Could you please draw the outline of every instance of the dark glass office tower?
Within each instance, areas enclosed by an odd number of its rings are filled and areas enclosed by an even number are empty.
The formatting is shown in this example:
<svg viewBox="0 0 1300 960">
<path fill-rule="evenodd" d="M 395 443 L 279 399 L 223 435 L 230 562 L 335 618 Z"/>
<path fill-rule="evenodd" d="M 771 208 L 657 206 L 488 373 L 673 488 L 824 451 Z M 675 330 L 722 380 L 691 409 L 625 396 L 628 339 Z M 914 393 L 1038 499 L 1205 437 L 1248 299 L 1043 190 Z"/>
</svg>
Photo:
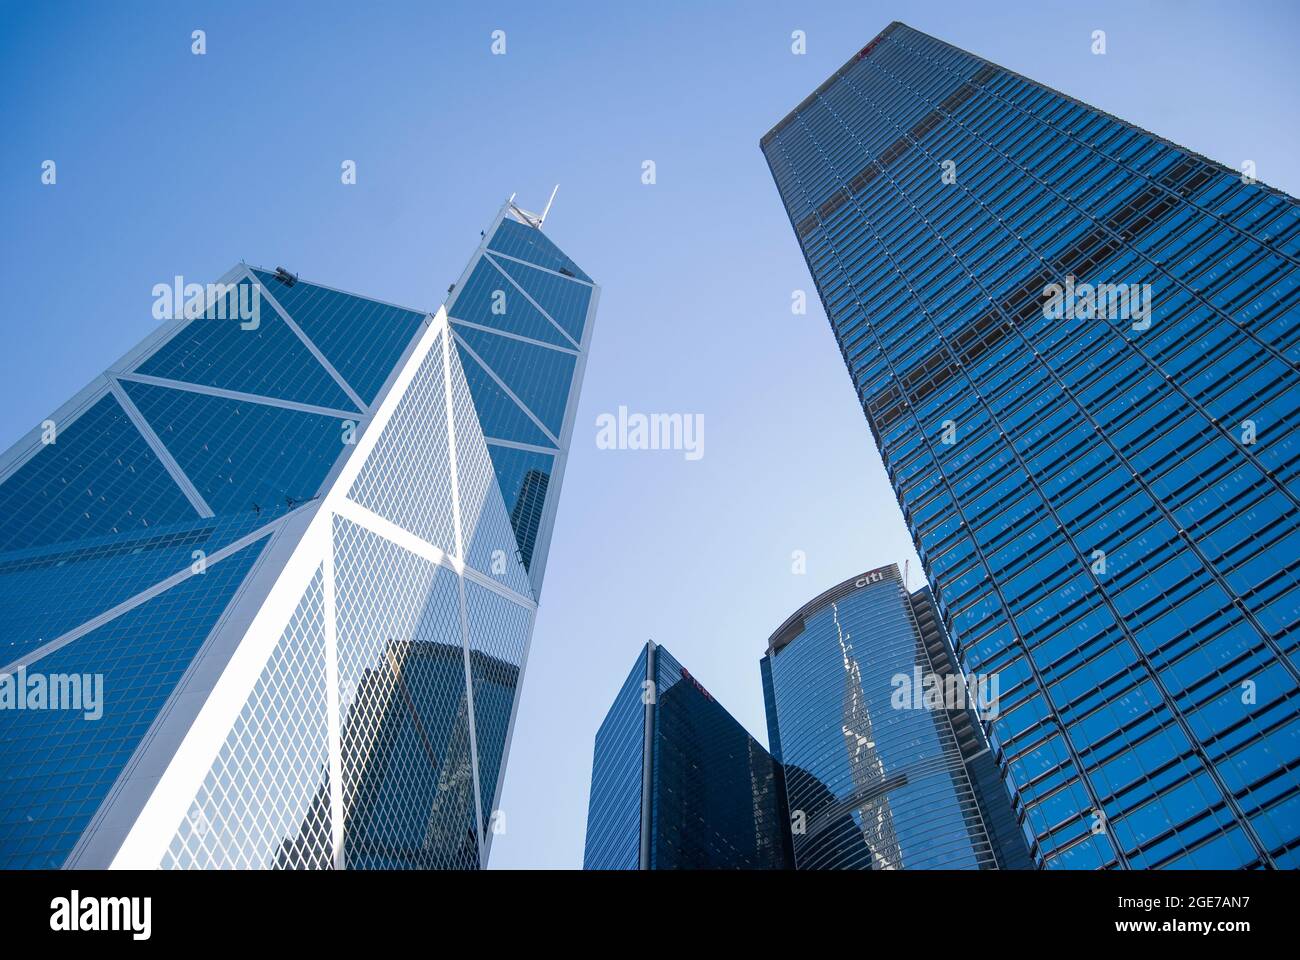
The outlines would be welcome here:
<svg viewBox="0 0 1300 960">
<path fill-rule="evenodd" d="M 642 650 L 596 736 L 584 863 L 584 869 L 783 869 L 789 864 L 789 840 L 781 799 L 780 770 L 770 755 L 663 647 L 650 642 Z"/>
<path fill-rule="evenodd" d="M 784 771 L 797 869 L 1023 869 L 1033 866 L 975 715 L 978 709 L 996 710 L 996 690 L 969 689 L 954 668 L 951 653 L 927 589 L 909 595 L 895 565 L 867 572 L 831 588 L 799 609 L 772 636 L 761 664 L 770 738 Z"/>
<path fill-rule="evenodd" d="M 1294 199 L 1102 112 L 896 22 L 877 36 L 760 141 L 964 669 L 1000 676 L 1002 714 L 989 726 L 991 741 L 1036 859 L 1047 867 L 1300 867 L 1300 492 L 1300 372 L 1300 212 Z"/>
</svg>

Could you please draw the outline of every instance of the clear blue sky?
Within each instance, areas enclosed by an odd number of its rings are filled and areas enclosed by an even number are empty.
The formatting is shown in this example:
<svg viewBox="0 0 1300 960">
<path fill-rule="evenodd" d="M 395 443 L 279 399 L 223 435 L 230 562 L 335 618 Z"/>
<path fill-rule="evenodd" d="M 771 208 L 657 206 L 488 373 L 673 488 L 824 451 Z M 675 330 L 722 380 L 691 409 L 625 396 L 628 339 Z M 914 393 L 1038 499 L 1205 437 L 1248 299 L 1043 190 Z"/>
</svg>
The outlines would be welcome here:
<svg viewBox="0 0 1300 960">
<path fill-rule="evenodd" d="M 546 229 L 604 288 L 502 803 L 508 832 L 494 843 L 493 867 L 580 866 L 594 732 L 643 641 L 663 642 L 759 740 L 766 740 L 757 662 L 767 636 L 797 605 L 859 570 L 915 556 L 829 329 L 814 296 L 805 317 L 790 314 L 791 290 L 813 288 L 756 143 L 761 135 L 887 23 L 897 18 L 1233 166 L 1252 158 L 1262 181 L 1298 194 L 1300 72 L 1294 54 L 1300 8 L 1291 3 L 1122 2 L 858 3 L 288 3 L 0 4 L 0 210 L 4 211 L 0 369 L 0 448 L 8 446 L 153 328 L 151 287 L 176 275 L 212 281 L 238 260 L 286 267 L 309 279 L 423 309 L 436 309 L 505 196 L 539 208 L 555 182 L 562 185 Z M 597 450 L 594 418 L 623 404 L 638 411 L 703 413 L 705 457 L 688 463 L 679 453 Z M 1108 55 L 1090 55 L 1091 30 L 1107 30 Z M 492 30 L 507 31 L 507 55 L 489 54 Z M 57 186 L 39 184 L 43 160 L 57 161 Z M 191 30 L 207 31 L 207 55 L 191 55 Z M 358 185 L 340 185 L 342 161 L 357 162 Z M 790 54 L 792 30 L 807 31 L 807 55 Z M 658 184 L 641 185 L 641 162 L 656 161 Z M 791 575 L 791 551 L 807 552 L 807 574 Z"/>
</svg>

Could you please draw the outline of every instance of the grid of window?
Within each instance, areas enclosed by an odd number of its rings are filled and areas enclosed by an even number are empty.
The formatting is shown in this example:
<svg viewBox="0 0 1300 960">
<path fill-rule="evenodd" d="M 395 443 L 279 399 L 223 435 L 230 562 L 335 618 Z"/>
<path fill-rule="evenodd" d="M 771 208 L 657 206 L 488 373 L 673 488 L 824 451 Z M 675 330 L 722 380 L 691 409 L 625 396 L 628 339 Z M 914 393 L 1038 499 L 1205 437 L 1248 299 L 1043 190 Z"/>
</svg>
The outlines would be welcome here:
<svg viewBox="0 0 1300 960">
<path fill-rule="evenodd" d="M 440 333 L 411 381 L 349 491 L 347 497 L 450 554 L 457 552 L 454 533 L 443 354 L 445 333 Z M 408 495 L 411 489 L 419 490 L 419 496 Z"/>
<path fill-rule="evenodd" d="M 10 664 L 169 577 L 188 572 L 197 559 L 209 556 L 266 522 L 260 517 L 194 519 L 184 523 L 161 525 L 111 536 L 64 542 L 50 546 L 4 554 L 0 561 L 0 673 Z"/>
<path fill-rule="evenodd" d="M 456 442 L 457 483 L 465 560 L 470 566 L 524 596 L 533 596 L 533 591 L 525 562 L 527 558 L 520 552 L 490 454 L 477 421 L 475 407 L 461 367 L 457 351 L 449 350 L 451 409 Z"/>
<path fill-rule="evenodd" d="M 463 351 L 459 350 L 464 372 L 484 434 L 487 438 L 525 444 L 546 449 L 555 449 L 555 443 L 533 419 L 515 402 L 497 380 L 476 360 Z M 491 453 L 496 457 L 500 448 L 494 445 Z"/>
<path fill-rule="evenodd" d="M 554 322 L 550 320 L 509 280 L 508 275 L 492 257 L 482 257 L 462 288 L 455 295 L 453 319 L 488 327 L 546 343 L 571 349 L 574 345 L 564 335 Z"/>
<path fill-rule="evenodd" d="M 0 709 L 0 863 L 11 868 L 60 868 L 263 548 L 263 539 L 218 562 L 116 618 L 27 666 L 27 675 L 79 677 L 84 709 Z M 86 698 L 98 675 L 102 678 L 102 696 L 96 709 Z"/>
<path fill-rule="evenodd" d="M 901 24 L 893 24 L 765 138 L 762 144 L 965 670 L 998 673 L 1004 710 L 989 732 L 1035 856 L 1047 867 L 1208 867 L 1297 866 L 1300 846 L 1300 500 L 1296 492 L 1300 415 L 1300 208 L 1292 198 Z M 1044 308 L 1045 286 L 1070 283 L 1149 293 L 1149 315 L 1135 315 L 1114 295 L 1089 315 L 1053 319 Z"/>
<path fill-rule="evenodd" d="M 592 290 L 591 286 L 502 257 L 494 258 L 490 256 L 486 257 L 519 284 L 538 304 L 554 322 L 564 329 L 571 341 L 563 338 L 558 342 L 562 345 L 576 347 L 581 341 Z"/>
<path fill-rule="evenodd" d="M 477 866 L 479 860 L 464 649 L 462 641 L 458 579 L 451 569 L 434 564 L 339 516 L 335 518 L 337 632 L 346 864 L 351 867 L 436 869 Z"/>
<path fill-rule="evenodd" d="M 229 733 L 160 865 L 165 869 L 329 869 L 334 865 L 330 817 L 322 572 L 318 569 Z"/>
<path fill-rule="evenodd" d="M 541 346 L 463 325 L 455 325 L 456 335 L 488 369 L 497 375 L 525 407 L 557 438 L 561 434 L 568 395 L 567 390 L 557 388 L 568 384 L 572 379 L 577 358 L 575 353 Z"/>
<path fill-rule="evenodd" d="M 516 701 L 530 634 L 532 615 L 530 610 L 466 579 L 465 588 L 471 683 L 474 707 L 475 741 L 478 760 L 482 821 L 485 831 L 503 829 L 506 825 L 499 822 L 496 804 L 500 790 L 510 723 Z"/>
<path fill-rule="evenodd" d="M 253 274 L 362 400 L 368 404 L 373 402 L 413 339 L 422 331 L 427 314 L 360 297 L 299 280 L 289 283 L 273 274 L 257 270 Z"/>
<path fill-rule="evenodd" d="M 590 283 L 591 279 L 540 230 L 506 217 L 500 223 L 489 242 L 489 249 L 565 275 Z"/>
<path fill-rule="evenodd" d="M 201 317 L 190 321 L 175 336 L 137 367 L 137 373 L 344 410 L 356 409 L 342 389 L 310 353 L 308 347 L 260 294 L 253 294 L 253 284 L 245 279 L 237 285 L 239 301 L 246 305 L 241 314 L 227 309 L 225 318 Z M 256 313 L 246 308 L 256 303 Z"/>
<path fill-rule="evenodd" d="M 113 396 L 107 393 L 70 424 L 55 423 L 52 439 L 0 483 L 0 552 L 59 542 L 122 533 L 192 518 L 196 512 Z"/>
<path fill-rule="evenodd" d="M 584 853 L 584 869 L 636 870 L 640 861 L 641 819 L 645 733 L 645 694 L 649 677 L 647 671 L 647 646 L 643 648 L 596 733 Z"/>
<path fill-rule="evenodd" d="M 349 450 L 349 437 L 355 437 L 358 427 L 353 421 L 260 403 L 122 380 L 123 388 L 213 511 L 219 514 L 260 513 L 294 506 L 315 497 L 331 467 Z"/>
</svg>

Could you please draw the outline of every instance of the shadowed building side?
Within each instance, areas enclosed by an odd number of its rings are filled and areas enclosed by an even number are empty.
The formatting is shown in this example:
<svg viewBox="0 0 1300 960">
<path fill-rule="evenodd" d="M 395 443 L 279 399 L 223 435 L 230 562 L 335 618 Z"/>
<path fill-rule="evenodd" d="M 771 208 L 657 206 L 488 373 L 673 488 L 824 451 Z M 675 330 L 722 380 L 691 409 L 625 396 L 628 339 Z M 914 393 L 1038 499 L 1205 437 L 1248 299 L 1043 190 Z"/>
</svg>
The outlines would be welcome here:
<svg viewBox="0 0 1300 960">
<path fill-rule="evenodd" d="M 596 736 L 584 869 L 783 869 L 789 864 L 779 765 L 661 645 L 646 644 Z"/>
</svg>

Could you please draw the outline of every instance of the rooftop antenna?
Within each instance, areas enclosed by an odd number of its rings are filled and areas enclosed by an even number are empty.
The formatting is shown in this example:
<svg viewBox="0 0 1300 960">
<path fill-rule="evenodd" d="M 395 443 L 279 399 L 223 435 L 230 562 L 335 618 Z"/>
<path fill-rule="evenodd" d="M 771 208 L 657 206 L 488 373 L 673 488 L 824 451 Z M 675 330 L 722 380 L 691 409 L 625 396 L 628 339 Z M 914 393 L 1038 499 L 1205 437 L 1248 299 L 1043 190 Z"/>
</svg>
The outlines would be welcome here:
<svg viewBox="0 0 1300 960">
<path fill-rule="evenodd" d="M 544 221 L 552 205 L 557 192 L 558 192 L 559 184 L 557 183 L 553 189 L 549 199 L 538 221 L 538 227 L 540 228 Z"/>
</svg>

